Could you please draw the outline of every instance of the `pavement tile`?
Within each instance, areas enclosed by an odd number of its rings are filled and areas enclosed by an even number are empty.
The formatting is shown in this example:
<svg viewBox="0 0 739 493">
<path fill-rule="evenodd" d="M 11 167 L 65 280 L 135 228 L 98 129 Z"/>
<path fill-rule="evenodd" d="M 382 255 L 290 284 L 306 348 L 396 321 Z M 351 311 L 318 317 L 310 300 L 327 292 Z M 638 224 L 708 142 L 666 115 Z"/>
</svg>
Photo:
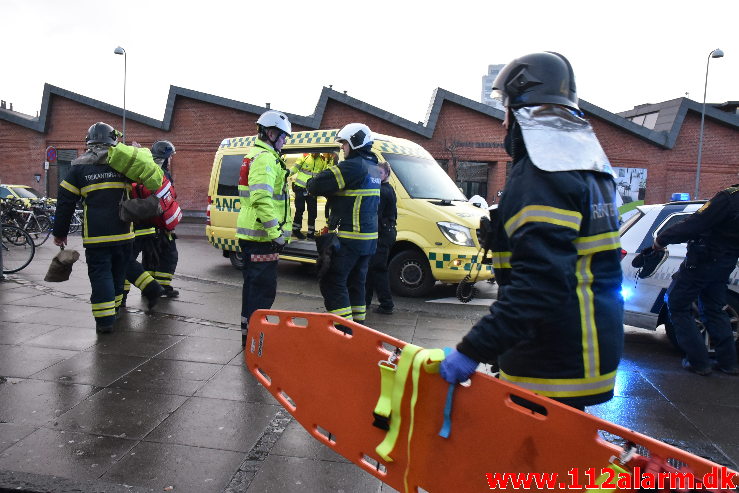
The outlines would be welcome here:
<svg viewBox="0 0 739 493">
<path fill-rule="evenodd" d="M 42 323 L 52 325 L 57 325 L 61 324 L 83 328 L 94 328 L 95 324 L 89 304 L 83 304 L 79 303 L 79 309 L 70 309 L 48 308 L 39 311 L 38 307 L 25 307 L 31 311 L 24 313 L 22 319 L 15 319 L 28 323 Z"/>
<path fill-rule="evenodd" d="M 11 423 L 0 423 L 0 452 L 12 446 L 35 431 L 37 427 L 22 425 L 18 425 Z"/>
<path fill-rule="evenodd" d="M 616 382 L 614 390 L 614 395 L 623 397 L 626 396 L 639 397 L 647 399 L 666 400 L 662 394 L 649 382 L 647 377 L 640 372 L 634 371 L 623 370 L 619 367 L 616 378 Z"/>
<path fill-rule="evenodd" d="M 19 344 L 32 339 L 40 335 L 56 330 L 57 326 L 42 324 L 34 324 L 19 322 L 0 322 L 0 344 L 5 344 L 10 345 Z"/>
<path fill-rule="evenodd" d="M 244 452 L 249 451 L 254 445 L 276 413 L 278 406 L 260 403 L 192 397 L 145 438 L 149 441 L 153 441 Z"/>
<path fill-rule="evenodd" d="M 29 472 L 50 475 L 56 475 L 86 480 L 97 479 L 135 445 L 135 441 L 93 435 L 40 428 L 0 454 L 0 469 Z"/>
<path fill-rule="evenodd" d="M 18 305 L 2 302 L 4 303 L 0 303 L 0 322 L 3 322 L 0 327 L 7 325 L 7 322 L 28 322 L 27 317 L 39 312 L 38 308 L 34 307 Z M 45 325 L 54 325 L 48 322 L 41 322 Z"/>
<path fill-rule="evenodd" d="M 223 339 L 241 342 L 241 334 L 239 326 L 225 327 L 210 325 L 196 324 L 196 330 L 192 335 L 196 337 L 200 337 L 216 339 Z"/>
<path fill-rule="evenodd" d="M 271 454 L 278 455 L 341 462 L 350 462 L 327 446 L 317 440 L 297 421 L 293 420 L 288 425 L 280 437 L 271 450 Z"/>
<path fill-rule="evenodd" d="M 710 396 L 711 405 L 729 406 L 739 410 L 739 378 L 725 375 L 717 371 L 707 377 L 697 375 L 683 369 L 678 366 L 674 372 L 658 371 L 650 372 L 644 375 L 668 400 L 688 407 L 694 405 L 703 405 L 706 401 L 706 396 Z"/>
<path fill-rule="evenodd" d="M 30 376 L 69 358 L 75 356 L 78 352 L 61 349 L 11 345 L 0 345 L 0 376 L 24 378 Z"/>
<path fill-rule="evenodd" d="M 739 447 L 739 426 L 736 421 L 739 417 L 739 408 L 719 405 L 714 402 L 704 402 L 686 406 L 680 406 L 681 410 L 690 421 L 697 427 L 702 430 L 712 441 L 719 442 Z"/>
<path fill-rule="evenodd" d="M 87 384 L 103 387 L 107 386 L 143 363 L 146 359 L 141 357 L 113 354 L 107 354 L 89 351 L 75 353 L 72 357 L 32 375 L 35 379 L 68 383 Z"/>
<path fill-rule="evenodd" d="M 241 359 L 239 365 L 226 365 L 196 392 L 196 397 L 202 397 L 218 399 L 238 400 L 248 402 L 257 402 L 269 404 L 276 404 L 277 402 L 274 398 L 252 375 L 246 367 Z"/>
<path fill-rule="evenodd" d="M 31 380 L 8 379 L 4 384 L 0 385 L 0 422 L 13 423 L 17 425 L 42 425 L 56 418 L 75 406 L 96 391 L 95 387 L 87 385 L 75 385 L 62 383 Z"/>
<path fill-rule="evenodd" d="M 164 334 L 152 334 L 134 331 L 115 330 L 113 333 L 104 335 L 98 338 L 97 344 L 89 348 L 89 351 L 93 351 L 98 353 L 136 356 L 150 358 L 162 352 L 183 340 L 184 336 L 176 336 Z"/>
<path fill-rule="evenodd" d="M 173 394 L 187 396 L 191 396 L 199 389 L 205 385 L 208 380 L 221 369 L 221 365 L 184 361 L 160 359 L 151 359 L 111 384 L 112 387 L 166 394 Z"/>
<path fill-rule="evenodd" d="M 142 315 L 137 317 L 137 323 L 128 325 L 123 323 L 126 316 L 122 317 L 118 325 L 125 331 L 143 332 L 155 334 L 162 334 L 187 336 L 194 335 L 199 330 L 200 326 L 196 323 L 190 323 L 184 322 L 180 319 L 168 318 L 160 316 L 150 316 Z"/>
<path fill-rule="evenodd" d="M 243 459 L 243 453 L 224 450 L 195 447 L 172 444 L 141 442 L 103 475 L 101 479 L 107 481 L 151 488 L 154 492 L 171 491 L 175 493 L 221 493 L 228 484 L 233 474 L 238 468 Z"/>
<path fill-rule="evenodd" d="M 27 341 L 24 341 L 26 345 L 61 349 L 76 350 L 78 351 L 86 349 L 97 344 L 99 338 L 94 329 L 88 328 L 82 328 L 65 326 L 57 328 Z"/>
<path fill-rule="evenodd" d="M 250 493 L 311 493 L 322 492 L 365 493 L 378 491 L 381 483 L 378 479 L 351 463 L 309 459 L 305 458 L 269 455 L 246 491 Z"/>
<path fill-rule="evenodd" d="M 240 340 L 239 342 L 223 339 L 213 339 L 194 337 L 189 337 L 184 340 L 156 356 L 157 358 L 172 359 L 210 363 L 226 364 L 241 351 Z"/>
<path fill-rule="evenodd" d="M 148 434 L 187 400 L 183 396 L 119 389 L 104 389 L 85 400 L 74 408 L 58 418 L 55 425 L 60 429 L 133 439 L 140 439 Z"/>
</svg>

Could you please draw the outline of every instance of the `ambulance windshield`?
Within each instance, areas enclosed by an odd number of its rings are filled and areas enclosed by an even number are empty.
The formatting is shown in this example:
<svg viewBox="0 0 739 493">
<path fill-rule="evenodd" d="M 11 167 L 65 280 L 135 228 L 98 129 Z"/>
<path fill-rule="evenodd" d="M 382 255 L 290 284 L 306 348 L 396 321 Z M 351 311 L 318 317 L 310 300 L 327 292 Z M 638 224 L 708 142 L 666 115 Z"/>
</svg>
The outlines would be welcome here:
<svg viewBox="0 0 739 493">
<path fill-rule="evenodd" d="M 389 162 L 394 173 L 411 198 L 422 199 L 429 199 L 453 201 L 466 201 L 466 198 L 451 179 L 436 161 L 421 157 L 387 153 L 383 153 L 383 157 Z"/>
</svg>

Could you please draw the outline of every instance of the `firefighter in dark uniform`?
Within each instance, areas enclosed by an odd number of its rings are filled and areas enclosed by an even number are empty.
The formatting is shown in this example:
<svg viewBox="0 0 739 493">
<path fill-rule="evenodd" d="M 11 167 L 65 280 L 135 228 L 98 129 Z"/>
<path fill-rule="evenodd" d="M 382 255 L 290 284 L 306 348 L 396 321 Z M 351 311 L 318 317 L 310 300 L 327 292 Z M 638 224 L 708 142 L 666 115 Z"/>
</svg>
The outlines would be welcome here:
<svg viewBox="0 0 739 493">
<path fill-rule="evenodd" d="M 494 264 L 500 285 L 498 301 L 490 306 L 490 313 L 477 322 L 441 365 L 441 376 L 451 383 L 464 381 L 474 372 L 479 362 L 496 363 L 500 366 L 500 378 L 577 408 L 604 402 L 612 398 L 617 369 L 623 349 L 623 302 L 620 292 L 622 279 L 615 180 L 612 169 L 590 125 L 579 112 L 573 70 L 564 56 L 549 52 L 526 55 L 509 63 L 496 78 L 493 88 L 502 93 L 506 114 L 504 125 L 507 130 L 505 145 L 514 162 L 496 216 L 502 237 L 497 243 Z"/>
<path fill-rule="evenodd" d="M 106 149 L 117 144 L 117 133 L 110 125 L 100 122 L 89 127 L 86 139 L 88 151 L 73 161 L 69 173 L 59 186 L 56 214 L 53 231 L 54 243 L 58 246 L 66 245 L 69 227 L 78 199 L 82 200 L 85 220 L 83 232 L 83 242 L 91 287 L 92 312 L 98 333 L 111 333 L 122 298 L 126 265 L 128 261 L 134 236 L 131 223 L 122 221 L 119 217 L 119 202 L 127 198 L 131 187 L 130 180 L 107 164 Z"/>
<path fill-rule="evenodd" d="M 337 134 L 336 139 L 342 147 L 345 159 L 337 165 L 329 167 L 307 182 L 307 191 L 314 196 L 322 195 L 327 197 L 330 214 L 328 221 L 329 230 L 337 229 L 340 246 L 332 255 L 328 272 L 318 281 L 326 309 L 330 312 L 350 320 L 365 321 L 366 315 L 365 284 L 369 260 L 375 252 L 378 238 L 378 210 L 381 180 L 378 159 L 371 151 L 373 141 L 370 129 L 365 124 L 351 123 L 342 128 Z"/>
<path fill-rule="evenodd" d="M 158 243 L 158 265 L 156 269 L 153 273 L 154 278 L 160 284 L 163 289 L 161 296 L 171 298 L 179 296 L 179 291 L 175 289 L 171 285 L 178 261 L 178 252 L 176 244 L 176 235 L 174 231 L 167 231 L 161 228 L 157 228 L 156 232 Z M 164 174 L 171 183 L 174 184 L 171 173 L 171 167 L 172 157 L 176 152 L 174 145 L 169 141 L 165 140 L 161 140 L 154 143 L 151 148 L 151 152 L 155 162 L 161 166 Z"/>
<path fill-rule="evenodd" d="M 396 225 L 397 221 L 397 198 L 394 190 L 389 180 L 392 171 L 388 162 L 379 163 L 381 182 L 380 199 L 378 211 L 378 241 L 376 253 L 372 256 L 368 269 L 365 289 L 366 306 L 370 307 L 374 292 L 376 292 L 379 305 L 375 308 L 373 312 L 388 315 L 393 313 L 394 307 L 388 274 L 388 262 L 390 251 L 397 237 Z"/>
<path fill-rule="evenodd" d="M 676 224 L 662 232 L 654 241 L 653 248 L 663 250 L 667 245 L 688 242 L 686 257 L 668 290 L 667 303 L 669 314 L 678 343 L 685 354 L 682 364 L 684 368 L 703 376 L 709 375 L 713 369 L 703 337 L 698 330 L 692 310 L 693 303 L 699 300 L 703 310 L 706 328 L 715 348 L 716 365 L 719 370 L 730 375 L 739 375 L 739 366 L 729 316 L 723 309 L 727 302 L 727 284 L 731 273 L 736 267 L 739 256 L 739 183 L 719 192 L 683 222 Z"/>
</svg>

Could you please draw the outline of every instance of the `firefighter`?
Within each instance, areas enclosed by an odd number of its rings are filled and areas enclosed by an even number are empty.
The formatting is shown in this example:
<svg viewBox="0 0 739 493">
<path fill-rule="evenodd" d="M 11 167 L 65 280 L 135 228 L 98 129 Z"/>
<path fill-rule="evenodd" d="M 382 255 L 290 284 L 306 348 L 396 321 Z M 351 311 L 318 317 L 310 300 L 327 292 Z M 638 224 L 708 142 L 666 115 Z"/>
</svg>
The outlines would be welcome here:
<svg viewBox="0 0 739 493">
<path fill-rule="evenodd" d="M 613 171 L 590 125 L 579 110 L 573 70 L 565 57 L 554 52 L 528 54 L 509 63 L 494 81 L 493 88 L 501 93 L 505 112 L 505 147 L 514 162 L 495 217 L 501 234 L 494 253 L 496 276 L 500 283 L 498 301 L 489 307 L 490 313 L 477 322 L 441 365 L 441 376 L 451 383 L 464 381 L 474 372 L 479 362 L 499 364 L 500 378 L 577 408 L 605 402 L 612 398 L 617 368 L 623 349 L 623 302 L 620 292 L 622 279 L 615 181 Z"/>
<path fill-rule="evenodd" d="M 243 255 L 243 278 L 241 318 L 242 348 L 246 345 L 249 319 L 254 311 L 271 307 L 276 295 L 277 281 L 277 266 L 279 255 L 290 236 L 292 227 L 291 220 L 289 192 L 287 186 L 288 171 L 280 152 L 291 132 L 291 123 L 285 114 L 270 109 L 262 114 L 257 121 L 258 136 L 254 145 L 245 157 L 241 168 L 238 186 L 241 207 L 237 220 L 236 236 Z"/>
<path fill-rule="evenodd" d="M 112 333 L 117 310 L 122 300 L 126 265 L 128 261 L 134 236 L 131 223 L 122 221 L 119 217 L 119 203 L 126 198 L 131 187 L 128 179 L 107 164 L 107 149 L 117 144 L 117 132 L 108 124 L 99 121 L 89 128 L 86 138 L 87 152 L 73 161 L 69 172 L 59 186 L 56 214 L 53 231 L 54 243 L 61 247 L 67 244 L 67 235 L 77 201 L 81 198 L 84 210 L 85 226 L 83 233 L 83 242 L 91 287 L 92 312 L 98 333 Z"/>
<path fill-rule="evenodd" d="M 340 247 L 332 254 L 328 271 L 318 280 L 326 309 L 330 312 L 350 320 L 363 321 L 366 316 L 365 284 L 369 260 L 376 251 L 378 235 L 378 210 L 381 180 L 378 159 L 371 150 L 373 142 L 370 129 L 365 124 L 351 123 L 342 128 L 335 137 L 344 152 L 344 161 L 328 168 L 307 182 L 307 189 L 312 196 L 322 195 L 327 197 L 330 210 L 328 226 L 331 230 L 337 229 Z"/>
<path fill-rule="evenodd" d="M 174 230 L 168 231 L 162 228 L 157 228 L 156 230 L 158 261 L 157 267 L 153 273 L 153 276 L 163 289 L 161 293 L 161 297 L 172 298 L 179 296 L 179 291 L 171 285 L 178 261 L 178 252 L 176 244 L 176 235 Z M 152 145 L 151 152 L 155 162 L 160 165 L 167 179 L 173 184 L 171 172 L 172 157 L 176 152 L 175 146 L 170 141 L 164 140 L 159 140 Z M 176 200 L 176 194 L 172 185 L 171 193 Z"/>
<path fill-rule="evenodd" d="M 692 308 L 694 302 L 699 299 L 702 307 L 707 331 L 715 348 L 716 365 L 719 370 L 730 375 L 739 375 L 739 368 L 729 315 L 725 312 L 727 283 L 739 257 L 739 183 L 721 191 L 685 220 L 663 231 L 653 242 L 653 249 L 664 250 L 667 245 L 688 242 L 687 253 L 672 284 L 668 290 L 667 303 L 670 319 L 673 325 L 678 344 L 685 354 L 682 364 L 683 368 L 706 377 L 713 371 L 703 336 L 698 330 Z"/>
<path fill-rule="evenodd" d="M 306 236 L 301 231 L 304 212 L 307 206 L 308 214 L 308 231 L 307 238 L 311 240 L 315 239 L 315 225 L 317 214 L 317 197 L 308 194 L 306 187 L 306 181 L 315 176 L 329 165 L 327 158 L 323 155 L 319 153 L 312 153 L 298 159 L 295 164 L 290 170 L 290 173 L 296 175 L 292 186 L 295 199 L 295 213 L 293 221 L 293 226 L 292 237 L 301 240 L 306 239 Z"/>
<path fill-rule="evenodd" d="M 134 223 L 134 237 L 133 247 L 126 268 L 123 297 L 121 306 L 126 306 L 128 294 L 132 285 L 136 286 L 141 292 L 142 296 L 146 301 L 148 311 L 152 311 L 159 299 L 164 293 L 164 289 L 153 275 L 159 262 L 159 256 L 156 237 L 157 233 L 156 229 L 151 223 L 141 224 Z M 142 262 L 138 261 L 138 255 L 142 254 Z"/>
<path fill-rule="evenodd" d="M 394 189 L 388 181 L 392 172 L 389 162 L 379 162 L 381 185 L 378 212 L 378 243 L 376 252 L 370 260 L 365 289 L 366 306 L 370 307 L 374 292 L 376 292 L 379 305 L 372 311 L 376 313 L 389 315 L 393 313 L 394 307 L 388 274 L 388 267 L 389 255 L 397 236 L 396 224 L 397 220 L 397 199 Z"/>
</svg>

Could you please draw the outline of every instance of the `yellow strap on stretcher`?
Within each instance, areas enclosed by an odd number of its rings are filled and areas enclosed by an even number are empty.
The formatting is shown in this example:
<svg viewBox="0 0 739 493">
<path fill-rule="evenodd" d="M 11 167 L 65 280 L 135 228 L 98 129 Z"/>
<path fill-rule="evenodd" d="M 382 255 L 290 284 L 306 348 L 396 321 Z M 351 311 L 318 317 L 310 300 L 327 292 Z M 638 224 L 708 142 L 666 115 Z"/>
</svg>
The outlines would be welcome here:
<svg viewBox="0 0 739 493">
<path fill-rule="evenodd" d="M 418 385 L 422 366 L 427 373 L 439 373 L 439 363 L 446 357 L 443 349 L 425 349 L 409 344 L 404 347 L 396 368 L 380 363 L 381 381 L 381 394 L 375 409 L 376 414 L 386 417 L 391 417 L 388 433 L 382 443 L 376 447 L 376 452 L 384 459 L 390 463 L 394 460 L 389 456 L 395 447 L 401 426 L 401 410 L 408 373 L 411 372 L 412 384 L 412 394 L 410 404 L 410 421 L 408 429 L 407 456 L 407 465 L 404 476 L 404 482 L 405 490 L 408 491 L 407 481 L 411 460 L 411 444 L 415 415 L 415 407 L 418 397 Z"/>
</svg>

